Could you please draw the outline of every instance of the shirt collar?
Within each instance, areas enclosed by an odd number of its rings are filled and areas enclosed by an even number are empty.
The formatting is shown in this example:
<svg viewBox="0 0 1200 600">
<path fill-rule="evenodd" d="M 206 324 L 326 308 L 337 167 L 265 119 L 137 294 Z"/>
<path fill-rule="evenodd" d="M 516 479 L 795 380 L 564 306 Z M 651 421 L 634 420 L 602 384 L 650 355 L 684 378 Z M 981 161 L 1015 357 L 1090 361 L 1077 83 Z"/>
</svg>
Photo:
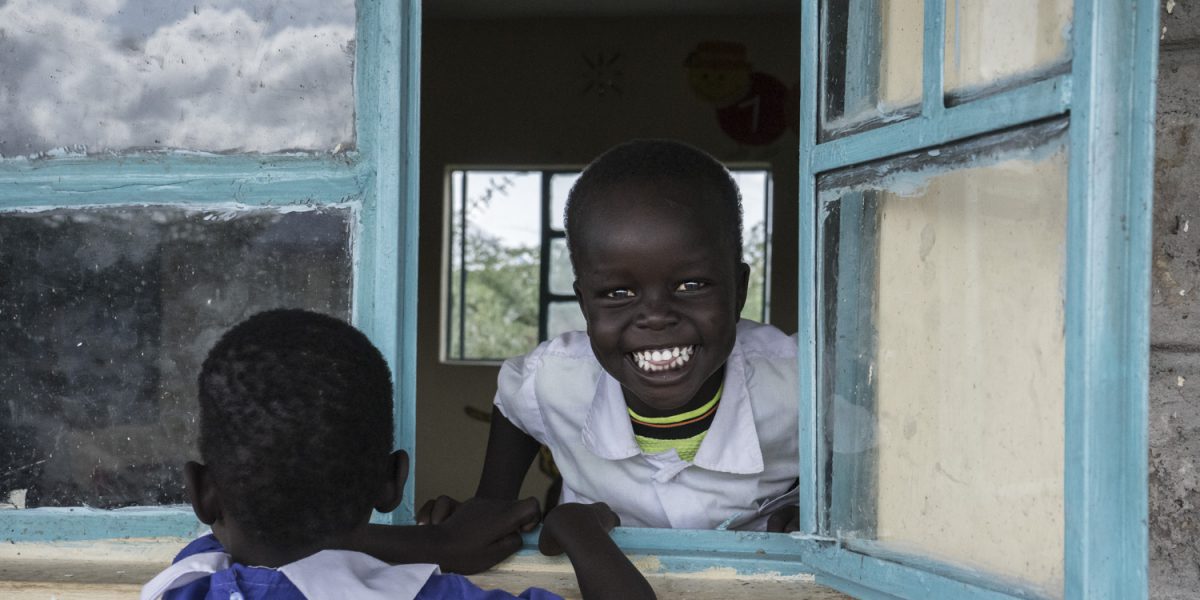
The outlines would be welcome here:
<svg viewBox="0 0 1200 600">
<path fill-rule="evenodd" d="M 280 572 L 307 598 L 347 597 L 362 600 L 391 600 L 415 597 L 431 576 L 439 574 L 439 567 L 431 564 L 390 565 L 362 553 L 339 550 L 325 550 L 273 570 Z M 189 556 L 170 566 L 144 586 L 140 595 L 141 600 L 157 600 L 167 591 L 178 588 L 204 577 L 209 577 L 232 567 L 230 556 L 223 552 L 206 552 Z"/>
<path fill-rule="evenodd" d="M 737 341 L 726 363 L 724 389 L 713 421 L 691 464 L 709 470 L 737 474 L 760 474 L 764 469 L 761 449 L 747 387 L 745 360 Z M 621 460 L 642 454 L 635 438 L 620 384 L 606 370 L 597 381 L 595 394 L 582 431 L 582 443 L 596 456 L 609 460 Z"/>
</svg>

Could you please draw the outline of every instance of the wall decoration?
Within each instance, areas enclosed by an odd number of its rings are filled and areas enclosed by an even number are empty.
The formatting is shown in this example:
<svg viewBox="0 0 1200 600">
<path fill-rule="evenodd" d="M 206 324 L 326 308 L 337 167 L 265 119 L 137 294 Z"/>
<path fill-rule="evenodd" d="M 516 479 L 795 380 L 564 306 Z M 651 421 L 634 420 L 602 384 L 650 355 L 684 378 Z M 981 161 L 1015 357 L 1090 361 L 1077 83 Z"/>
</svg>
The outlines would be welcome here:
<svg viewBox="0 0 1200 600">
<path fill-rule="evenodd" d="M 607 51 L 581 52 L 581 57 L 585 65 L 585 69 L 581 77 L 583 84 L 580 95 L 595 95 L 599 97 L 623 94 L 624 72 L 622 64 L 622 53 L 618 51 Z"/>
<path fill-rule="evenodd" d="M 718 124 L 724 133 L 737 142 L 749 145 L 766 145 L 777 139 L 788 126 L 788 106 L 789 90 L 780 80 L 768 74 L 753 71 L 745 45 L 737 42 L 705 41 L 699 43 L 684 61 L 690 87 L 698 98 L 715 106 Z"/>
</svg>

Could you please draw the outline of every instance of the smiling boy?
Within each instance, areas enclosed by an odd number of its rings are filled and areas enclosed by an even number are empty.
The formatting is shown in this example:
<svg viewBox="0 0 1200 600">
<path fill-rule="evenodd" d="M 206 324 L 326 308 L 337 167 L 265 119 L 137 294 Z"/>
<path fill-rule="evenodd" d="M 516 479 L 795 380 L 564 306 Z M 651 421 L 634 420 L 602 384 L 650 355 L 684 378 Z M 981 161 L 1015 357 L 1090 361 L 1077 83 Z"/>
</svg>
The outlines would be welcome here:
<svg viewBox="0 0 1200 600">
<path fill-rule="evenodd" d="M 683 143 L 643 139 L 615 147 L 590 164 L 570 192 L 566 212 L 568 244 L 576 278 L 575 289 L 588 331 L 568 333 L 541 344 L 527 355 L 505 361 L 500 373 L 488 449 L 477 497 L 515 499 L 526 471 L 540 444 L 550 447 L 563 478 L 562 502 L 605 502 L 630 526 L 711 529 L 736 514 L 755 510 L 759 500 L 784 494 L 797 480 L 797 347 L 795 339 L 770 326 L 738 320 L 746 299 L 749 268 L 742 260 L 740 195 L 726 168 L 710 156 Z M 786 521 L 762 517 L 745 528 L 782 530 Z M 429 503 L 421 518 L 436 523 L 448 509 Z"/>
</svg>

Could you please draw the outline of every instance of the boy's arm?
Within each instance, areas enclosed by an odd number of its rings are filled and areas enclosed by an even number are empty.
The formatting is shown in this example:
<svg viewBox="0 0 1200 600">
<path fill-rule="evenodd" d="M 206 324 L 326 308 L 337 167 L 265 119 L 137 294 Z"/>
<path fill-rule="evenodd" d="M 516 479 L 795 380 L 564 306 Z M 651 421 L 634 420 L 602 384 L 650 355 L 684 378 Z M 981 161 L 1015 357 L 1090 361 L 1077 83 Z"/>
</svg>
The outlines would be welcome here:
<svg viewBox="0 0 1200 600">
<path fill-rule="evenodd" d="M 538 441 L 517 427 L 497 409 L 493 409 L 489 437 L 482 474 L 476 492 L 476 497 L 504 500 L 513 500 L 517 497 L 526 474 L 541 445 Z"/>
<path fill-rule="evenodd" d="M 540 517 L 540 508 L 536 499 L 528 498 L 518 502 L 483 499 L 471 499 L 461 504 L 454 513 L 439 524 L 415 526 L 369 525 L 365 534 L 350 549 L 362 552 L 391 563 L 437 563 L 444 571 L 465 574 L 477 573 L 488 569 L 517 551 L 523 543 L 519 532 L 533 527 Z"/>
<path fill-rule="evenodd" d="M 608 532 L 619 523 L 619 517 L 604 503 L 587 504 L 567 503 L 556 507 L 546 516 L 539 542 L 539 550 L 544 554 L 552 556 L 566 552 L 575 571 L 582 597 L 587 600 L 628 599 L 633 600 L 657 598 L 655 593 L 647 581 L 612 540 Z"/>
</svg>

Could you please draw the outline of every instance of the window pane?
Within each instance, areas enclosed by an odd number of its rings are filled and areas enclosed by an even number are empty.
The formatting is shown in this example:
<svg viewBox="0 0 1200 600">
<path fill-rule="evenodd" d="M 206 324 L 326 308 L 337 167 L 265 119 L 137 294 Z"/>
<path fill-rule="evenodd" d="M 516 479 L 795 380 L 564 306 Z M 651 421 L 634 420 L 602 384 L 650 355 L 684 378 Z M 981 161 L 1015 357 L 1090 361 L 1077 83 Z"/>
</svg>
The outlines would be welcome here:
<svg viewBox="0 0 1200 600">
<path fill-rule="evenodd" d="M 570 331 L 586 331 L 586 322 L 577 302 L 573 301 L 561 301 L 548 304 L 548 316 L 547 323 L 548 339 L 551 339 L 563 333 Z"/>
<path fill-rule="evenodd" d="M 461 172 L 461 183 L 453 202 L 451 248 L 456 248 L 449 275 L 451 286 L 447 312 L 451 326 L 448 354 L 449 359 L 501 359 L 525 353 L 537 343 L 539 276 L 541 232 L 541 173 L 518 171 L 466 171 L 452 173 L 452 184 Z"/>
<path fill-rule="evenodd" d="M 565 238 L 552 238 L 550 242 L 550 254 L 551 260 L 549 278 L 549 290 L 550 294 L 574 295 L 573 285 L 574 281 L 574 275 Z"/>
<path fill-rule="evenodd" d="M 571 188 L 579 177 L 580 173 L 557 173 L 550 176 L 550 227 L 557 230 L 564 230 L 564 213 L 568 194 Z"/>
<path fill-rule="evenodd" d="M 1070 57 L 1070 29 L 1072 18 L 1072 0 L 1044 0 L 1016 2 L 997 0 L 946 0 L 944 79 L 946 93 L 959 101 L 979 95 L 989 88 L 1004 88 L 1016 81 L 1067 68 Z"/>
<path fill-rule="evenodd" d="M 765 322 L 768 316 L 769 248 L 769 230 L 768 218 L 771 203 L 770 190 L 770 172 L 763 170 L 736 170 L 731 172 L 741 194 L 743 207 L 743 259 L 749 265 L 751 270 L 746 304 L 741 314 L 742 318 Z"/>
<path fill-rule="evenodd" d="M 919 0 L 876 0 L 864 3 L 851 3 L 838 0 L 825 0 L 822 4 L 822 138 L 826 139 L 918 114 L 922 95 L 923 3 Z"/>
<path fill-rule="evenodd" d="M 1064 309 L 1067 173 L 1064 127 L 1061 122 L 941 150 L 939 159 L 920 154 L 824 178 L 821 183 L 823 268 L 822 381 L 823 420 L 831 432 L 826 455 L 830 470 L 828 531 L 866 545 L 1011 578 L 1053 596 L 1062 595 L 1063 551 Z"/>
<path fill-rule="evenodd" d="M 196 380 L 204 355 L 228 327 L 257 311 L 278 307 L 304 307 L 348 319 L 352 278 L 350 244 L 353 215 L 349 208 L 283 213 L 266 210 L 201 211 L 156 207 L 123 208 L 0 213 L 0 339 L 5 340 L 0 367 L 0 503 L 9 497 L 26 506 L 82 505 L 108 507 L 184 502 L 180 466 L 195 457 Z"/>
<path fill-rule="evenodd" d="M 90 152 L 136 149 L 185 149 L 211 151 L 271 152 L 289 149 L 326 151 L 353 146 L 353 73 L 355 17 L 354 0 L 246 1 L 199 2 L 174 0 L 158 2 L 46 2 L 35 0 L 1 1 L 0 76 L 5 91 L 0 96 L 0 114 L 5 114 L 0 156 L 32 155 L 63 147 Z"/>
</svg>

